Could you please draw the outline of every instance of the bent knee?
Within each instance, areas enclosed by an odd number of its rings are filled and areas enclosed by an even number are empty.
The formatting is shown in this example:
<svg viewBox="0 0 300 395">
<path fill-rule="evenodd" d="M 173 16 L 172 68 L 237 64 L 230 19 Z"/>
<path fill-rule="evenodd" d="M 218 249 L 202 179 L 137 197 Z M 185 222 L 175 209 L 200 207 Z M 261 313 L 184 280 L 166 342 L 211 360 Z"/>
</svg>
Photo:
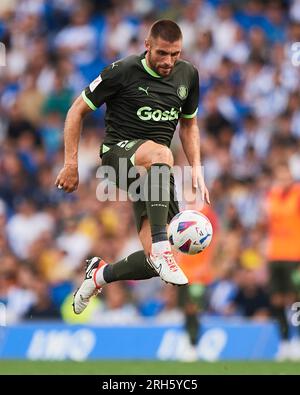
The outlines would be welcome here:
<svg viewBox="0 0 300 395">
<path fill-rule="evenodd" d="M 174 161 L 173 159 L 173 155 L 171 151 L 168 147 L 164 146 L 157 146 L 151 153 L 151 155 L 149 159 L 149 166 L 150 166 L 156 163 L 162 163 L 166 164 L 170 166 L 173 166 Z"/>
<path fill-rule="evenodd" d="M 139 147 L 136 153 L 135 160 L 135 166 L 141 166 L 147 169 L 152 165 L 156 163 L 163 163 L 168 165 L 172 167 L 174 163 L 173 155 L 171 151 L 168 147 L 161 144 L 156 143 L 152 141 L 147 141 Z"/>
</svg>

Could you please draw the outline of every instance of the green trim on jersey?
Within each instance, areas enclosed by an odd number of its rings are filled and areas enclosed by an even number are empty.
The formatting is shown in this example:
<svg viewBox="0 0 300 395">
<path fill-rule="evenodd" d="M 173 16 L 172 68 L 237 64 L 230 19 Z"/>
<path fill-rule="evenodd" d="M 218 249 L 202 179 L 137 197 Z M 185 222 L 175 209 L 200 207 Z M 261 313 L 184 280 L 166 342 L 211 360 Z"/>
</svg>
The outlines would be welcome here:
<svg viewBox="0 0 300 395">
<path fill-rule="evenodd" d="M 180 117 L 183 118 L 190 119 L 195 117 L 198 111 L 198 107 L 194 113 L 189 115 L 190 114 L 181 114 Z"/>
<path fill-rule="evenodd" d="M 97 108 L 86 95 L 85 91 L 83 90 L 81 94 L 83 99 L 85 102 L 90 108 L 91 109 L 95 111 L 96 109 L 97 111 Z"/>
<path fill-rule="evenodd" d="M 141 61 L 142 64 L 145 70 L 152 76 L 157 78 L 161 78 L 162 77 L 158 74 L 147 65 L 146 60 L 144 57 Z"/>
</svg>

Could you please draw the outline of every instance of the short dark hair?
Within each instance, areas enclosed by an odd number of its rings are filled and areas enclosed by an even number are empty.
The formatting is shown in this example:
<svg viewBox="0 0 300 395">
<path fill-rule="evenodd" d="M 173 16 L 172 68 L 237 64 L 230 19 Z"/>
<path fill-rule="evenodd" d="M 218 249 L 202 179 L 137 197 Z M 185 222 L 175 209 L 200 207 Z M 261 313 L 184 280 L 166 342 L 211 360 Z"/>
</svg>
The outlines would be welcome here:
<svg viewBox="0 0 300 395">
<path fill-rule="evenodd" d="M 166 41 L 171 42 L 171 43 L 178 40 L 182 39 L 182 33 L 179 26 L 174 21 L 166 19 L 162 19 L 157 21 L 151 26 L 149 34 L 149 37 L 153 37 L 155 39 L 159 37 Z"/>
</svg>

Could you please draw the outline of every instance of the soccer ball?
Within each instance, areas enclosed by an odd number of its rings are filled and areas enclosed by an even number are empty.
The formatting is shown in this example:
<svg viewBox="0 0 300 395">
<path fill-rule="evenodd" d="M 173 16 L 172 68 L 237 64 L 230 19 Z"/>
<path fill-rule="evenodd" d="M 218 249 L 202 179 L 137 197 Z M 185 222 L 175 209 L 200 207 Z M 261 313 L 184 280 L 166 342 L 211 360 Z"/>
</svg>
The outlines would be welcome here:
<svg viewBox="0 0 300 395">
<path fill-rule="evenodd" d="M 212 239 L 213 231 L 212 226 L 208 218 L 200 212 L 192 210 L 184 210 L 173 217 L 169 225 L 168 232 L 168 237 L 171 245 L 179 252 L 190 255 L 194 255 L 203 251 L 210 243 Z"/>
</svg>

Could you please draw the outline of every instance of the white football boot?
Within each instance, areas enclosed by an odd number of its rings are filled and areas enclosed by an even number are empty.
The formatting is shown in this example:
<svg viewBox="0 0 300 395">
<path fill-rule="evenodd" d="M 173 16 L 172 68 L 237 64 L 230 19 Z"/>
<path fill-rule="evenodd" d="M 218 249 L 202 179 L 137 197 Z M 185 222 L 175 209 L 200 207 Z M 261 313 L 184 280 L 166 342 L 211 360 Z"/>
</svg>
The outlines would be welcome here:
<svg viewBox="0 0 300 395">
<path fill-rule="evenodd" d="M 74 294 L 73 301 L 73 310 L 75 314 L 80 314 L 84 311 L 88 304 L 91 297 L 96 295 L 101 292 L 101 286 L 97 285 L 96 280 L 96 272 L 102 267 L 107 264 L 102 259 L 98 257 L 93 258 L 87 261 L 87 262 L 84 280 L 81 285 L 78 289 Z"/>
<path fill-rule="evenodd" d="M 188 279 L 184 273 L 181 269 L 177 264 L 173 255 L 171 251 L 166 251 L 161 254 L 151 254 L 148 260 L 149 265 L 158 273 L 162 280 L 168 283 L 175 285 L 183 285 L 188 284 Z"/>
</svg>

